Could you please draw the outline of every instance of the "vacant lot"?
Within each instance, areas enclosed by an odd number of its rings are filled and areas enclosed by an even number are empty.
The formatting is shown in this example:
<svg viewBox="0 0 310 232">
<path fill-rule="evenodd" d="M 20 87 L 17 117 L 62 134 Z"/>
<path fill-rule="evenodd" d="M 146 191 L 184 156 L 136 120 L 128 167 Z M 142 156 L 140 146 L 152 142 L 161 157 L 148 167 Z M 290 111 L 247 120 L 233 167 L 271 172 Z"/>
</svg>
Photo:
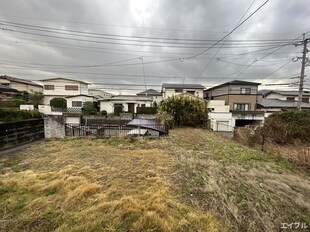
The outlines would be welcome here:
<svg viewBox="0 0 310 232">
<path fill-rule="evenodd" d="M 131 139 L 122 138 L 116 139 L 75 138 L 58 141 L 51 141 L 40 144 L 18 153 L 0 157 L 0 231 L 6 231 L 274 231 L 280 229 L 281 223 L 304 222 L 310 225 L 310 175 L 298 170 L 279 157 L 271 157 L 247 148 L 205 130 L 193 129 L 178 129 L 171 131 L 171 137 L 157 140 Z"/>
</svg>

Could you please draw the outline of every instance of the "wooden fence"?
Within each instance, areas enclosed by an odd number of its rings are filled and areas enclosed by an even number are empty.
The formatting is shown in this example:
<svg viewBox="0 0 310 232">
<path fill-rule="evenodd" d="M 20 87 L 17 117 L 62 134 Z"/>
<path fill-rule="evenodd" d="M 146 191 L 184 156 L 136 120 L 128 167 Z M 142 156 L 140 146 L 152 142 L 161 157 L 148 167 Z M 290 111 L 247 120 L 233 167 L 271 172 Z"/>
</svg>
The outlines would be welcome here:
<svg viewBox="0 0 310 232">
<path fill-rule="evenodd" d="M 0 150 L 1 150 L 13 147 L 17 145 L 19 145 L 42 139 L 44 138 L 44 120 L 42 119 L 30 119 L 32 120 L 27 120 L 18 122 L 0 123 Z"/>
</svg>

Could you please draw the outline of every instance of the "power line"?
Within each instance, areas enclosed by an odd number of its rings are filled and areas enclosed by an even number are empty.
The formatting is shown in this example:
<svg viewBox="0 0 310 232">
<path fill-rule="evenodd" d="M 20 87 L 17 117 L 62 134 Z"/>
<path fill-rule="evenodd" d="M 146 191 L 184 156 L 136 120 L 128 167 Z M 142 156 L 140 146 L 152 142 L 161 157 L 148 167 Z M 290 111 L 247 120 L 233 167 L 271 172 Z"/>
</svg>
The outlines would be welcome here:
<svg viewBox="0 0 310 232">
<path fill-rule="evenodd" d="M 209 50 L 229 36 L 242 25 L 249 19 L 257 12 L 266 4 L 268 4 L 266 3 L 270 1 L 268 0 L 267 0 L 261 5 L 252 13 L 245 19 L 235 27 L 227 34 L 221 39 L 219 40 L 210 47 L 203 51 L 193 56 L 185 58 L 188 59 L 192 59 L 201 55 Z"/>
<path fill-rule="evenodd" d="M 229 37 L 229 35 L 224 41 L 221 47 L 220 46 L 212 57 L 211 59 L 206 65 L 203 69 L 200 75 L 199 74 L 199 78 L 195 79 L 194 82 L 195 83 L 203 74 L 206 70 L 208 66 L 212 63 L 215 57 L 227 41 Z M 237 26 L 241 21 L 247 13 L 252 6 L 256 0 L 253 0 L 252 2 L 245 12 L 239 20 L 236 25 Z"/>
<path fill-rule="evenodd" d="M 7 31 L 20 33 L 23 34 L 33 35 L 51 38 L 55 38 L 59 39 L 76 41 L 103 44 L 108 44 L 126 46 L 150 47 L 154 47 L 156 48 L 160 47 L 175 48 L 182 48 L 187 49 L 192 48 L 190 49 L 197 48 L 195 49 L 204 48 L 209 45 L 205 43 L 205 47 L 197 44 L 197 46 L 181 46 L 180 42 L 179 45 L 177 47 L 178 43 L 172 43 L 177 45 L 154 44 L 145 44 L 145 42 L 139 43 L 124 43 L 114 42 L 108 41 L 94 40 L 79 38 L 70 37 L 58 36 L 54 35 L 37 33 L 24 31 L 14 29 L 10 29 L 2 27 L 0 27 L 3 31 Z M 276 42 L 278 43 L 272 43 L 256 45 L 238 44 L 225 47 L 226 48 L 241 48 L 262 47 L 270 47 L 280 43 L 281 42 Z M 218 43 L 214 45 L 212 45 L 212 48 L 216 46 Z"/>
<path fill-rule="evenodd" d="M 106 24 L 102 23 L 88 22 L 70 21 L 66 21 L 55 19 L 51 19 L 31 17 L 20 16 L 12 15 L 7 15 L 1 14 L 0 17 L 5 17 L 16 18 L 32 20 L 37 21 L 42 21 L 59 22 L 63 22 L 69 24 L 73 24 L 88 25 L 104 27 L 118 27 L 122 28 L 139 29 L 148 29 L 157 30 L 176 31 L 180 31 L 196 33 L 210 33 L 221 34 L 225 34 L 228 32 L 222 31 L 216 31 L 196 30 L 190 29 L 170 28 L 152 27 L 138 26 L 118 25 Z M 259 32 L 236 32 L 234 33 L 243 34 L 267 34 L 276 35 L 274 34 L 283 35 L 295 35 L 298 33 L 292 34 L 293 33 L 273 32 L 263 32 L 265 33 Z"/>
<path fill-rule="evenodd" d="M 54 65 L 48 64 L 33 63 L 27 62 L 18 62 L 14 61 L 2 60 L 0 58 L 0 63 L 2 62 L 6 63 L 10 63 L 25 64 L 37 66 L 52 66 L 48 68 L 78 68 L 95 67 L 101 67 L 108 66 L 112 65 L 126 62 L 134 60 L 136 60 L 140 57 L 135 57 L 137 58 L 128 59 L 119 61 L 111 62 L 103 64 L 85 65 L 58 65 L 52 64 Z M 18 65 L 18 67 L 30 67 L 28 66 Z M 16 66 L 15 64 L 14 66 Z M 31 68 L 33 68 L 32 66 Z"/>
<path fill-rule="evenodd" d="M 33 25 L 6 21 L 0 20 L 0 25 L 2 25 L 20 28 L 31 30 L 41 31 L 55 33 L 69 35 L 80 36 L 92 38 L 96 38 L 114 40 L 125 41 L 140 42 L 163 43 L 171 43 L 176 44 L 176 41 L 205 42 L 215 42 L 218 40 L 204 39 L 198 39 L 178 38 L 156 37 L 135 36 L 131 35 L 122 35 L 105 33 L 91 32 L 82 31 L 76 30 L 64 29 L 49 27 Z M 253 42 L 257 43 L 260 42 L 264 43 L 265 42 L 271 43 L 280 42 L 285 42 L 291 39 L 274 39 L 260 40 L 256 39 L 254 40 L 229 40 L 229 42 Z M 124 38 L 146 39 L 150 41 L 141 40 L 137 40 L 123 39 Z M 192 44 L 194 43 L 182 43 L 178 42 L 178 44 Z M 166 41 L 155 41 L 157 40 L 168 40 Z M 240 23 L 240 20 L 236 26 Z M 91 35 L 97 35 L 95 36 L 89 36 Z M 196 45 L 200 43 L 195 43 Z"/>
<path fill-rule="evenodd" d="M 3 36 L 25 40 L 52 44 L 55 46 L 52 47 L 58 47 L 54 45 L 54 44 L 59 45 L 64 45 L 68 47 L 61 46 L 57 46 L 63 48 L 75 47 L 70 49 L 82 50 L 83 49 L 79 49 L 80 47 L 84 47 L 93 52 L 98 52 L 97 50 L 99 49 L 103 50 L 122 51 L 145 53 L 150 53 L 155 54 L 153 53 L 164 54 L 168 54 L 187 55 L 191 55 L 196 53 L 184 52 L 167 52 L 151 51 L 131 50 L 125 49 L 105 48 L 106 47 L 90 46 L 76 45 L 64 43 L 57 43 L 49 41 L 39 40 L 35 40 L 27 38 L 23 38 L 15 36 L 3 35 Z M 279 46 L 275 46 L 273 47 L 267 48 L 254 51 L 245 53 L 237 54 L 221 54 L 219 55 L 224 55 L 227 57 L 219 57 L 222 58 L 229 58 L 241 55 L 240 56 L 248 54 L 255 53 L 262 51 L 269 50 L 274 48 L 279 47 Z M 136 54 L 120 53 L 111 53 L 114 54 L 129 55 L 133 56 Z M 33 44 L 32 45 L 44 46 L 48 46 L 50 45 L 44 44 Z M 16 41 L 9 41 L 15 43 L 28 44 Z M 203 54 L 203 56 L 206 56 L 213 55 L 215 54 Z M 282 46 L 288 44 L 281 44 L 280 46 Z M 92 48 L 96 50 L 91 50 L 88 48 Z M 77 47 L 79 47 L 78 48 L 74 48 Z M 146 55 L 143 56 L 146 57 Z"/>
<path fill-rule="evenodd" d="M 281 69 L 287 65 L 292 61 L 290 59 L 289 61 L 285 63 L 278 68 L 273 71 L 267 75 L 260 79 L 261 80 L 262 80 L 270 76 Z"/>
</svg>

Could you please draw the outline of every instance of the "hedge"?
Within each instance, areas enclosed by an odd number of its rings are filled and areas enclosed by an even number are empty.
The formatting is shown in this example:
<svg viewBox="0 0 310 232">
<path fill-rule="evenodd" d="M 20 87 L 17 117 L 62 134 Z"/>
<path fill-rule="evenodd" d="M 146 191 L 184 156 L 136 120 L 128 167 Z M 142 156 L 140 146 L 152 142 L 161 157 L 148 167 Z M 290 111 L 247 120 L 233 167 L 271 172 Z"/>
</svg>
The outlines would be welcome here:
<svg viewBox="0 0 310 232">
<path fill-rule="evenodd" d="M 18 110 L 4 109 L 0 109 L 0 121 L 10 122 L 15 121 L 21 121 L 26 119 L 37 118 L 41 118 L 41 114 L 37 111 L 32 111 Z"/>
<path fill-rule="evenodd" d="M 140 114 L 157 114 L 157 107 L 137 107 L 137 113 Z"/>
<path fill-rule="evenodd" d="M 26 103 L 25 102 L 23 99 L 9 99 L 11 100 L 4 101 L 0 101 L 0 107 L 9 108 L 17 108 L 21 105 Z"/>
</svg>

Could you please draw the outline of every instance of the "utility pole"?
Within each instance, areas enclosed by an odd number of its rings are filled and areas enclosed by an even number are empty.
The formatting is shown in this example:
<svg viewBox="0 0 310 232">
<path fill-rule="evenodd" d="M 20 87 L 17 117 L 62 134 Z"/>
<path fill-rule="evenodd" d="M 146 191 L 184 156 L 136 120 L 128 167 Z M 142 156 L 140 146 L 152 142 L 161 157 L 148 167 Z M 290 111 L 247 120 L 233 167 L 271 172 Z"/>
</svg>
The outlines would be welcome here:
<svg viewBox="0 0 310 232">
<path fill-rule="evenodd" d="M 303 33 L 303 49 L 302 64 L 301 69 L 300 82 L 299 87 L 298 104 L 298 109 L 301 110 L 302 97 L 303 91 L 304 80 L 304 76 L 306 60 L 306 55 L 308 51 L 307 48 L 307 44 L 309 40 L 310 39 L 305 39 L 305 33 Z"/>
</svg>

